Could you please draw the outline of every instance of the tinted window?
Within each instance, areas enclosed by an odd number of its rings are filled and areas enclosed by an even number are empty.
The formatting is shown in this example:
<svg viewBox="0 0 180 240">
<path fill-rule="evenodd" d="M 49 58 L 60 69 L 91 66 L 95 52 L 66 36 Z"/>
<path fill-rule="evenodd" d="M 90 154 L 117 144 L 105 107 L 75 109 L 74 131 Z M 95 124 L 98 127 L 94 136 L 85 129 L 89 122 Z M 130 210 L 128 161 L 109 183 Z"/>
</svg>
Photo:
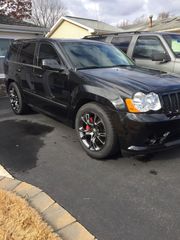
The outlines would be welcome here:
<svg viewBox="0 0 180 240">
<path fill-rule="evenodd" d="M 97 41 L 103 41 L 104 43 L 107 37 L 105 36 L 99 36 L 96 38 L 93 39 Z"/>
<path fill-rule="evenodd" d="M 71 61 L 74 66 L 75 67 L 79 69 L 88 68 L 98 68 L 109 67 L 122 66 L 133 65 L 131 61 L 121 52 L 113 46 L 108 44 L 102 44 L 94 42 L 65 42 L 61 44 L 64 48 Z"/>
<path fill-rule="evenodd" d="M 33 63 L 35 48 L 36 44 L 34 43 L 23 43 L 22 49 L 21 50 L 20 57 L 19 61 L 23 63 L 33 65 Z"/>
<path fill-rule="evenodd" d="M 11 61 L 17 61 L 18 52 L 20 45 L 21 44 L 13 43 L 12 43 L 10 47 L 10 49 L 7 55 L 7 58 Z"/>
<path fill-rule="evenodd" d="M 165 51 L 160 40 L 156 37 L 139 37 L 136 43 L 136 44 L 133 55 L 134 59 L 135 58 L 152 59 L 152 54 L 153 56 L 154 51 L 161 53 L 165 53 Z"/>
<path fill-rule="evenodd" d="M 60 64 L 60 61 L 55 49 L 54 48 L 54 47 L 48 44 L 44 43 L 40 45 L 38 60 L 38 66 L 41 66 L 42 60 L 43 59 L 56 59 Z"/>
<path fill-rule="evenodd" d="M 113 38 L 111 43 L 116 47 L 126 53 L 127 53 L 128 48 L 132 38 L 131 36 L 127 36 L 117 37 L 118 36 L 114 37 Z"/>
</svg>

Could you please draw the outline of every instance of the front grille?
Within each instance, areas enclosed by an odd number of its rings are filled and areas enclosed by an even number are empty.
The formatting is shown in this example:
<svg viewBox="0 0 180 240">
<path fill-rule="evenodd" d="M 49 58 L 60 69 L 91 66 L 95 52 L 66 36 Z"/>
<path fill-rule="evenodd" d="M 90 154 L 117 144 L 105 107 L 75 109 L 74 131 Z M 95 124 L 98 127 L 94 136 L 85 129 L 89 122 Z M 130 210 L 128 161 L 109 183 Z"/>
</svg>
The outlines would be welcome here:
<svg viewBox="0 0 180 240">
<path fill-rule="evenodd" d="M 161 95 L 163 104 L 163 111 L 167 114 L 179 114 L 180 112 L 180 92 L 172 92 L 174 93 L 164 94 Z"/>
</svg>

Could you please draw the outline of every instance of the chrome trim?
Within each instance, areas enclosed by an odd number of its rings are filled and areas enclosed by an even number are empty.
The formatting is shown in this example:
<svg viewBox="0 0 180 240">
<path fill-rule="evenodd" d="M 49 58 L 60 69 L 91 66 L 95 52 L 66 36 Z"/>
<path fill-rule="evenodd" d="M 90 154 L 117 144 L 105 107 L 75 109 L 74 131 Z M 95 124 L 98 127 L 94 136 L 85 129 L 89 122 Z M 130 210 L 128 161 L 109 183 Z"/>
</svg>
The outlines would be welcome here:
<svg viewBox="0 0 180 240">
<path fill-rule="evenodd" d="M 24 66 L 31 67 L 38 69 L 42 69 L 43 68 L 35 65 L 34 65 L 23 63 L 15 61 L 7 60 L 8 63 L 12 63 L 17 64 Z"/>
<path fill-rule="evenodd" d="M 148 149 L 146 148 L 148 147 L 136 146 L 132 146 L 128 147 L 128 150 L 141 151 Z"/>
</svg>

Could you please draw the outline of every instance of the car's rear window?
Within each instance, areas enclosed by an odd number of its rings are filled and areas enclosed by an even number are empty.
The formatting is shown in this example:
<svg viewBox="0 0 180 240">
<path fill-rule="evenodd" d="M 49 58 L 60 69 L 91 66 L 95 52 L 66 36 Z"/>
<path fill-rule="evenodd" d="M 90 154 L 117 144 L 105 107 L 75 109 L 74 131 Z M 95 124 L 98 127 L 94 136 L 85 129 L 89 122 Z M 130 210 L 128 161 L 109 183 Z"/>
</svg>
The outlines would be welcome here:
<svg viewBox="0 0 180 240">
<path fill-rule="evenodd" d="M 117 36 L 113 37 L 113 38 L 111 43 L 116 47 L 126 53 L 127 53 L 128 48 L 130 43 L 132 39 L 132 36 L 122 36 L 118 37 L 120 36 Z"/>
</svg>

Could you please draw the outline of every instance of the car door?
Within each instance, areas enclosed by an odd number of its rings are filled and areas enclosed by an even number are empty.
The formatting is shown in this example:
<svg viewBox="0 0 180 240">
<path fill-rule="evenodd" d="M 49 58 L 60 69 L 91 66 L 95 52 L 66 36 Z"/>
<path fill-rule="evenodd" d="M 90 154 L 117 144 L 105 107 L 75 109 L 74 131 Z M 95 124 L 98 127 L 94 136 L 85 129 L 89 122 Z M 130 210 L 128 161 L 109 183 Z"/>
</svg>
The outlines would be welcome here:
<svg viewBox="0 0 180 240">
<path fill-rule="evenodd" d="M 6 76 L 8 73 L 8 79 L 13 79 L 17 82 L 20 76 L 19 75 L 20 72 L 18 70 L 20 64 L 18 62 L 19 51 L 20 51 L 22 45 L 21 43 L 13 42 L 10 47 L 10 49 L 7 54 L 5 58 L 4 65 L 4 69 Z"/>
<path fill-rule="evenodd" d="M 69 101 L 70 96 L 69 91 L 68 71 L 64 65 L 60 55 L 56 49 L 54 45 L 48 42 L 40 42 L 38 48 L 36 67 L 35 66 L 33 72 L 34 76 L 33 79 L 34 83 L 35 93 L 38 99 L 37 103 L 38 103 L 39 107 L 48 112 L 54 115 L 59 118 L 66 118 Z M 61 71 L 49 69 L 44 69 L 42 66 L 42 59 L 52 59 L 56 60 L 59 64 L 65 68 L 65 70 Z"/>
<path fill-rule="evenodd" d="M 27 96 L 29 96 L 30 93 L 34 92 L 34 85 L 32 80 L 33 76 L 33 72 L 34 56 L 36 45 L 36 43 L 34 42 L 30 42 L 26 41 L 28 42 L 23 42 L 23 43 L 20 50 L 19 59 L 17 63 L 17 66 L 16 71 L 18 76 L 19 83 L 21 86 L 21 87 Z"/>
<path fill-rule="evenodd" d="M 157 52 L 161 54 L 165 54 L 171 59 L 163 44 L 160 39 L 156 36 L 139 36 L 137 39 L 132 56 L 133 59 L 138 66 L 146 67 L 146 68 L 159 70 L 167 72 L 173 72 L 174 70 L 174 62 L 170 60 L 170 61 L 165 62 L 159 61 L 153 61 L 152 58 L 153 52 Z"/>
</svg>

